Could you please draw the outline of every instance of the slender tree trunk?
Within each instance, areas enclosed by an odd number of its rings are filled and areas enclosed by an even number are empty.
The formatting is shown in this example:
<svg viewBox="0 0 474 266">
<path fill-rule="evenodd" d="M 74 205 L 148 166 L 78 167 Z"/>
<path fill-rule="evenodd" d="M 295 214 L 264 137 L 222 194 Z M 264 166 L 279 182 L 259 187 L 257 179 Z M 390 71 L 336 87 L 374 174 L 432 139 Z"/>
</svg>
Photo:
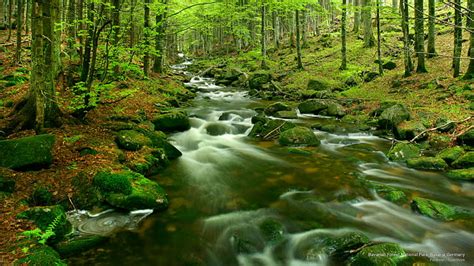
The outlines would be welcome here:
<svg viewBox="0 0 474 266">
<path fill-rule="evenodd" d="M 262 64 L 261 62 L 262 68 L 266 68 L 266 55 L 267 51 L 266 44 L 266 8 L 265 3 L 266 2 L 262 1 L 261 12 L 261 44 L 262 60 Z"/>
<path fill-rule="evenodd" d="M 408 7 L 408 0 L 400 0 L 400 10 L 402 15 L 401 24 L 402 29 L 403 33 L 404 59 L 404 63 L 405 71 L 404 76 L 406 77 L 410 76 L 413 69 L 413 65 L 412 65 L 410 49 L 409 32 L 409 28 Z"/>
<path fill-rule="evenodd" d="M 72 59 L 76 53 L 75 47 L 76 41 L 76 31 L 75 18 L 76 0 L 69 0 L 68 6 L 67 23 L 68 34 L 67 38 L 68 48 L 68 54 L 71 61 Z"/>
<path fill-rule="evenodd" d="M 84 29 L 83 16 L 84 4 L 83 0 L 77 0 L 77 17 L 79 21 L 81 21 L 78 25 L 78 32 L 81 33 Z M 81 65 L 83 65 L 84 53 L 84 46 L 82 34 L 79 34 L 78 38 L 80 43 L 79 52 L 80 61 Z"/>
<path fill-rule="evenodd" d="M 130 38 L 129 47 L 133 47 L 135 44 L 135 29 L 134 12 L 136 4 L 136 0 L 131 0 L 130 15 Z"/>
<path fill-rule="evenodd" d="M 371 0 L 362 0 L 363 4 L 362 14 L 362 18 L 364 26 L 364 47 L 373 47 L 375 44 L 375 40 L 372 29 L 371 8 Z"/>
<path fill-rule="evenodd" d="M 149 54 L 150 44 L 149 40 L 150 22 L 150 18 L 149 20 L 150 14 L 150 0 L 145 0 L 144 13 L 144 40 L 145 48 L 143 62 L 144 60 L 144 75 L 148 77 L 149 69 L 149 64 L 150 58 Z"/>
<path fill-rule="evenodd" d="M 301 50 L 301 46 L 300 41 L 301 43 L 300 36 L 300 21 L 299 10 L 297 9 L 295 13 L 296 31 L 296 39 L 297 57 L 297 68 L 299 69 L 303 69 Z"/>
<path fill-rule="evenodd" d="M 341 51 L 341 57 L 342 57 L 340 69 L 342 70 L 346 70 L 347 68 L 346 48 L 346 18 L 347 14 L 346 9 L 347 2 L 346 0 L 342 0 L 342 9 L 341 28 L 341 44 L 342 42 Z"/>
<path fill-rule="evenodd" d="M 398 12 L 398 0 L 392 0 L 392 9 L 395 11 L 393 12 Z"/>
<path fill-rule="evenodd" d="M 417 55 L 417 67 L 416 72 L 421 73 L 427 72 L 425 65 L 424 39 L 424 17 L 423 0 L 415 0 L 415 51 Z"/>
<path fill-rule="evenodd" d="M 83 57 L 82 64 L 81 81 L 85 83 L 88 79 L 88 76 L 90 68 L 91 51 L 92 47 L 92 41 L 94 33 L 95 24 L 94 17 L 94 4 L 93 0 L 89 0 L 87 14 L 89 26 L 88 24 L 88 32 L 85 40 Z"/>
<path fill-rule="evenodd" d="M 23 16 L 23 0 L 17 0 L 17 16 L 16 20 L 17 25 L 16 40 L 16 47 L 15 60 L 17 65 L 21 64 L 20 63 L 21 57 L 21 53 L 22 45 L 21 47 L 22 35 L 22 28 L 23 22 L 22 24 Z"/>
<path fill-rule="evenodd" d="M 9 0 L 9 4 L 8 19 L 8 35 L 7 42 L 11 40 L 12 30 L 13 26 L 12 22 L 13 10 L 13 0 Z"/>
<path fill-rule="evenodd" d="M 429 16 L 428 21 L 429 25 L 428 26 L 428 45 L 427 50 L 428 54 L 428 58 L 436 56 L 435 43 L 435 0 L 430 0 L 428 1 L 429 5 Z"/>
<path fill-rule="evenodd" d="M 25 3 L 25 10 L 26 8 L 25 15 L 25 23 L 24 21 L 25 27 L 25 35 L 28 35 L 30 31 L 30 12 L 31 0 L 26 0 Z"/>
<path fill-rule="evenodd" d="M 308 47 L 307 40 L 307 24 L 308 18 L 307 20 L 307 15 L 306 6 L 305 9 L 302 11 L 303 21 L 301 29 L 302 29 L 302 48 L 306 48 Z"/>
<path fill-rule="evenodd" d="M 162 14 L 157 14 L 156 17 L 156 27 L 157 29 L 155 43 L 156 54 L 155 56 L 153 69 L 155 73 L 163 73 L 164 71 L 164 63 L 165 45 L 164 45 L 166 33 L 166 19 L 165 21 L 167 10 L 165 9 Z M 167 4 L 167 1 L 164 1 L 164 4 Z"/>
<path fill-rule="evenodd" d="M 470 44 L 468 52 L 468 57 L 470 57 L 469 64 L 466 72 L 464 76 L 464 79 L 474 79 L 474 0 L 468 0 L 468 7 L 469 11 L 467 17 L 467 26 L 470 30 Z"/>
<path fill-rule="evenodd" d="M 453 70 L 454 68 L 453 75 L 454 77 L 458 77 L 460 74 L 460 59 L 462 48 L 462 22 L 461 11 L 462 7 L 461 4 L 461 0 L 455 0 L 455 19 L 454 40 L 453 65 Z"/>
<path fill-rule="evenodd" d="M 354 0 L 354 9 L 355 7 L 354 14 L 354 20 L 353 31 L 354 33 L 358 33 L 359 32 L 361 16 L 361 6 L 360 4 L 361 0 Z"/>
<path fill-rule="evenodd" d="M 376 0 L 376 17 L 377 35 L 377 48 L 378 66 L 380 75 L 383 75 L 383 70 L 381 54 L 381 40 L 380 21 L 380 0 Z"/>
<path fill-rule="evenodd" d="M 274 11 L 273 11 L 272 15 L 273 19 L 273 33 L 274 47 L 278 49 L 280 45 L 280 21 L 278 12 Z"/>
</svg>

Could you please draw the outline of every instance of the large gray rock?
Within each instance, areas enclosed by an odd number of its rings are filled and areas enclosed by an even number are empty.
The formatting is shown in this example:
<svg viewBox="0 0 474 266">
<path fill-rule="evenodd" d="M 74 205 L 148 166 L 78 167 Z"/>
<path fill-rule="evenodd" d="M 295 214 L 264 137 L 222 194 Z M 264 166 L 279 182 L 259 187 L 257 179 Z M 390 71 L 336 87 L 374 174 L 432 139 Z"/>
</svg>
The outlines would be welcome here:
<svg viewBox="0 0 474 266">
<path fill-rule="evenodd" d="M 378 121 L 378 125 L 380 128 L 387 129 L 391 129 L 395 127 L 402 122 L 410 119 L 410 114 L 408 110 L 404 105 L 400 104 L 396 104 L 391 107 L 384 110 L 381 114 Z"/>
<path fill-rule="evenodd" d="M 312 99 L 301 103 L 298 106 L 299 111 L 302 113 L 318 114 L 322 111 L 326 109 L 328 109 L 330 102 L 326 100 L 316 99 Z"/>
<path fill-rule="evenodd" d="M 55 140 L 54 135 L 45 134 L 47 135 L 40 135 L 16 139 L 0 141 L 0 167 L 4 167 L 16 170 L 26 170 L 47 167 L 52 163 L 52 150 Z"/>
</svg>

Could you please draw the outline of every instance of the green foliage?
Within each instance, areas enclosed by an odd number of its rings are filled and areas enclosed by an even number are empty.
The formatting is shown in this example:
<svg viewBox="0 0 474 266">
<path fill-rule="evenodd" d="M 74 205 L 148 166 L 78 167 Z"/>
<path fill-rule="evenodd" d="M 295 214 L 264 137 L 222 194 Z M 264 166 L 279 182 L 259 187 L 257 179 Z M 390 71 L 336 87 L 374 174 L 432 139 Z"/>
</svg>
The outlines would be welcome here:
<svg viewBox="0 0 474 266">
<path fill-rule="evenodd" d="M 93 184 L 98 187 L 101 192 L 106 193 L 121 193 L 127 195 L 132 192 L 132 187 L 130 179 L 130 174 L 126 172 L 124 173 L 118 173 L 116 174 L 108 172 L 99 172 L 94 178 Z"/>
<path fill-rule="evenodd" d="M 35 239 L 40 244 L 45 245 L 48 240 L 57 234 L 54 231 L 59 225 L 61 221 L 61 215 L 58 215 L 47 227 L 44 231 L 39 228 L 38 228 L 31 230 L 25 231 L 21 234 L 28 237 L 31 239 Z"/>
<path fill-rule="evenodd" d="M 81 135 L 73 135 L 75 136 L 68 137 L 64 137 L 64 139 L 63 140 L 68 143 L 75 143 L 79 141 L 83 136 Z"/>
<path fill-rule="evenodd" d="M 51 192 L 50 192 L 48 188 L 41 186 L 35 189 L 32 194 L 30 201 L 34 206 L 44 206 L 51 205 L 53 201 L 53 196 Z"/>
</svg>

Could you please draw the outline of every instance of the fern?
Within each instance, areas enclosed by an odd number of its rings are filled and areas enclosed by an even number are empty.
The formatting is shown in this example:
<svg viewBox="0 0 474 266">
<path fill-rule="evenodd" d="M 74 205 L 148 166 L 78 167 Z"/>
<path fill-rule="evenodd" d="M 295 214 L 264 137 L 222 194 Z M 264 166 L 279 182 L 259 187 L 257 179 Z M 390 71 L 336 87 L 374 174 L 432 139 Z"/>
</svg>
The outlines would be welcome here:
<svg viewBox="0 0 474 266">
<path fill-rule="evenodd" d="M 62 215 L 59 215 L 55 217 L 55 218 L 47 227 L 45 231 L 40 230 L 42 229 L 37 228 L 33 230 L 26 231 L 22 233 L 23 235 L 28 237 L 37 239 L 38 243 L 44 245 L 45 245 L 48 240 L 49 239 L 54 236 L 55 236 L 55 231 L 54 233 L 55 228 L 59 226 L 59 224 L 61 221 Z"/>
</svg>

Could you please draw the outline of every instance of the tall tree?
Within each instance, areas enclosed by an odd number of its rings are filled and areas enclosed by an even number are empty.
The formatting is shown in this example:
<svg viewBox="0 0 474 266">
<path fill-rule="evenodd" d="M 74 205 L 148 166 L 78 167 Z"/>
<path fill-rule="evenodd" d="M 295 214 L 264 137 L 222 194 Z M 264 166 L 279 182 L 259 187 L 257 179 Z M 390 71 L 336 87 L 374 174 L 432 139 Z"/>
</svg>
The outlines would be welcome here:
<svg viewBox="0 0 474 266">
<path fill-rule="evenodd" d="M 145 0 L 144 11 L 144 42 L 145 46 L 144 55 L 143 62 L 144 60 L 144 75 L 148 77 L 149 67 L 150 56 L 149 53 L 149 49 L 150 41 L 149 43 L 150 33 L 150 0 Z"/>
<path fill-rule="evenodd" d="M 469 62 L 469 64 L 466 72 L 464 76 L 465 79 L 474 79 L 474 0 L 468 0 L 468 7 L 469 11 L 467 15 L 467 27 L 469 28 L 470 34 L 470 44 L 468 52 Z"/>
<path fill-rule="evenodd" d="M 262 68 L 266 68 L 267 67 L 266 62 L 266 56 L 267 52 L 266 43 L 266 7 L 265 0 L 262 0 L 261 9 L 261 45 L 262 59 L 262 63 L 261 61 Z"/>
<path fill-rule="evenodd" d="M 416 72 L 421 73 L 427 72 L 425 65 L 425 61 L 424 40 L 424 17 L 423 0 L 415 0 L 415 51 L 417 55 L 417 67 Z"/>
<path fill-rule="evenodd" d="M 361 0 L 354 0 L 354 19 L 353 28 L 353 32 L 358 33 L 360 27 L 361 13 L 361 4 L 360 6 Z"/>
<path fill-rule="evenodd" d="M 409 30 L 409 19 L 408 4 L 408 0 L 400 0 L 400 10 L 402 15 L 401 18 L 401 27 L 403 32 L 404 60 L 404 67 L 405 71 L 404 75 L 406 76 L 410 76 L 413 69 L 413 65 L 411 59 L 410 45 Z"/>
<path fill-rule="evenodd" d="M 22 32 L 22 28 L 23 22 L 22 24 L 23 16 L 23 0 L 17 0 L 17 16 L 16 21 L 17 25 L 16 26 L 17 30 L 16 35 L 17 39 L 16 40 L 16 47 L 15 60 L 17 64 L 19 64 L 21 59 L 21 54 Z"/>
<path fill-rule="evenodd" d="M 376 0 L 376 18 L 377 36 L 377 48 L 378 66 L 380 75 L 384 74 L 383 73 L 382 61 L 381 54 L 381 39 L 380 20 L 380 0 Z"/>
<path fill-rule="evenodd" d="M 341 28 L 341 44 L 342 42 L 341 51 L 341 57 L 342 57 L 340 69 L 342 70 L 346 70 L 347 68 L 346 48 L 346 18 L 347 14 L 346 10 L 347 0 L 342 0 L 342 9 Z"/>
<path fill-rule="evenodd" d="M 156 23 L 155 47 L 156 51 L 154 60 L 153 71 L 156 73 L 163 73 L 164 69 L 164 54 L 166 30 L 167 0 L 163 0 L 162 4 L 164 5 L 163 11 L 156 14 Z"/>
<path fill-rule="evenodd" d="M 375 39 L 373 33 L 372 27 L 371 8 L 371 0 L 362 0 L 363 5 L 362 10 L 362 19 L 364 27 L 364 47 L 373 47 L 375 44 Z"/>
<path fill-rule="evenodd" d="M 9 4 L 8 9 L 9 7 L 8 14 L 8 35 L 7 42 L 11 40 L 12 31 L 13 25 L 12 21 L 13 11 L 13 0 L 8 0 Z"/>
<path fill-rule="evenodd" d="M 435 0 L 429 0 L 428 3 L 429 7 L 428 28 L 428 48 L 427 46 L 428 57 L 432 57 L 436 56 L 435 43 Z"/>
<path fill-rule="evenodd" d="M 67 52 L 71 60 L 73 58 L 76 52 L 75 48 L 76 38 L 76 27 L 75 23 L 76 9 L 76 4 L 77 6 L 76 0 L 69 0 L 68 6 L 67 19 L 67 24 L 68 34 L 67 41 L 68 47 L 67 45 L 68 51 Z"/>
<path fill-rule="evenodd" d="M 297 68 L 299 69 L 303 69 L 302 58 L 301 49 L 300 30 L 300 20 L 299 9 L 296 9 L 295 13 L 296 31 L 296 39 L 297 57 Z"/>
<path fill-rule="evenodd" d="M 454 2 L 455 14 L 455 19 L 454 40 L 453 63 L 453 76 L 457 78 L 460 74 L 460 59 L 462 48 L 462 22 L 461 11 L 462 7 L 461 4 L 461 0 L 455 0 Z"/>
</svg>

